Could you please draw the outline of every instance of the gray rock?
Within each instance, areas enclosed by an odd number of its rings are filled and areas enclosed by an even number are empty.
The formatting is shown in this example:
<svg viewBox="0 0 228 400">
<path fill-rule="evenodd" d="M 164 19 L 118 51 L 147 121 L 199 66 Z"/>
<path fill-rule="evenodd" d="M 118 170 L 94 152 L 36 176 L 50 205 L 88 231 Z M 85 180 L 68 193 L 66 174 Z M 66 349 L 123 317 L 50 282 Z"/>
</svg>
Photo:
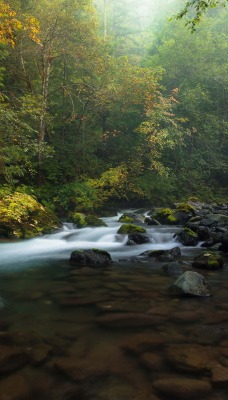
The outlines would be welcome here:
<svg viewBox="0 0 228 400">
<path fill-rule="evenodd" d="M 178 277 L 178 279 L 173 283 L 174 284 L 170 287 L 174 294 L 188 296 L 197 296 L 206 297 L 211 296 L 211 292 L 209 284 L 207 280 L 201 275 L 195 272 L 191 271 L 187 271 Z"/>
<path fill-rule="evenodd" d="M 70 261 L 73 263 L 78 264 L 100 265 L 107 265 L 113 262 L 109 253 L 105 251 L 97 249 L 87 249 L 85 250 L 76 250 L 71 253 Z"/>
</svg>

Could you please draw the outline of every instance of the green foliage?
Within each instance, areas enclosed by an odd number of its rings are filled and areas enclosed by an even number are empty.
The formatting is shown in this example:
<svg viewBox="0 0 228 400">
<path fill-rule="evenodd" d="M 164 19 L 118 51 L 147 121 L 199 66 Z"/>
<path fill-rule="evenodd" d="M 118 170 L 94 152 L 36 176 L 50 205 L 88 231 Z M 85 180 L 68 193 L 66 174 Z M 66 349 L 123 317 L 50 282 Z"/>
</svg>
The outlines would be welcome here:
<svg viewBox="0 0 228 400">
<path fill-rule="evenodd" d="M 184 17 L 189 16 L 191 17 L 187 19 L 186 25 L 190 28 L 192 33 L 196 30 L 196 26 L 201 22 L 203 16 L 208 9 L 210 9 L 214 8 L 218 6 L 223 6 L 224 8 L 227 4 L 227 0 L 190 0 L 185 3 L 185 4 L 184 8 L 175 16 L 175 19 L 181 19 Z"/>
</svg>

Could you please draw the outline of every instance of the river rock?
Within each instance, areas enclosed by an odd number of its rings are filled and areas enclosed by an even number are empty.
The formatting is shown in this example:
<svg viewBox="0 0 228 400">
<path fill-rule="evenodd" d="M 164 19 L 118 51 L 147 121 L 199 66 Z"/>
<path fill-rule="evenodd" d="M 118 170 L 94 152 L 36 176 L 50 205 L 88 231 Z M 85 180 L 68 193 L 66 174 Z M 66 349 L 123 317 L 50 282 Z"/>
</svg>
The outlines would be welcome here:
<svg viewBox="0 0 228 400">
<path fill-rule="evenodd" d="M 152 241 L 151 237 L 147 234 L 145 233 L 141 233 L 135 232 L 133 233 L 128 235 L 128 242 L 126 243 L 127 245 L 138 244 L 150 243 Z"/>
<path fill-rule="evenodd" d="M 153 352 L 147 352 L 143 354 L 142 354 L 140 358 L 140 363 L 152 372 L 157 371 L 163 368 L 164 365 L 162 356 Z"/>
<path fill-rule="evenodd" d="M 184 295 L 197 296 L 206 297 L 211 296 L 211 292 L 209 284 L 207 280 L 201 275 L 195 272 L 191 271 L 187 271 L 178 277 L 178 279 L 172 284 L 171 288 L 172 292 L 177 295 Z"/>
<path fill-rule="evenodd" d="M 154 381 L 153 386 L 159 393 L 163 395 L 168 396 L 167 398 L 171 399 L 180 400 L 186 400 L 199 399 L 204 396 L 209 394 L 213 390 L 209 382 L 196 379 L 177 377 L 173 377 L 171 378 L 162 378 Z"/>
<path fill-rule="evenodd" d="M 219 269 L 223 267 L 224 263 L 224 261 L 222 257 L 218 254 L 214 252 L 203 252 L 196 257 L 195 257 L 192 265 L 193 267 L 198 268 L 213 270 Z"/>
<path fill-rule="evenodd" d="M 18 369 L 22 367 L 29 362 L 29 358 L 28 354 L 21 349 L 17 347 L 0 345 L 0 373 L 7 373 Z"/>
<path fill-rule="evenodd" d="M 152 316 L 141 313 L 111 313 L 97 318 L 96 321 L 99 325 L 110 328 L 133 327 L 153 326 L 164 321 L 164 318 L 159 316 Z"/>
<path fill-rule="evenodd" d="M 228 387 L 228 368 L 221 366 L 223 365 L 217 364 L 219 365 L 215 365 L 212 369 L 212 376 L 211 380 L 214 385 L 224 387 Z"/>
<path fill-rule="evenodd" d="M 185 228 L 179 232 L 176 235 L 175 233 L 175 237 L 177 237 L 183 245 L 188 246 L 195 246 L 198 244 L 199 240 L 197 233 L 196 233 L 192 230 L 188 228 Z"/>
<path fill-rule="evenodd" d="M 97 249 L 87 249 L 85 250 L 76 250 L 72 252 L 70 257 L 70 261 L 75 264 L 80 264 L 85 265 L 83 264 L 96 265 L 105 266 L 110 264 L 113 262 L 109 253 L 105 251 Z"/>
<path fill-rule="evenodd" d="M 174 261 L 175 262 L 170 262 L 162 266 L 162 270 L 166 275 L 171 276 L 179 276 L 184 272 L 183 268 L 181 268 L 178 262 Z"/>
<path fill-rule="evenodd" d="M 143 215 L 137 214 L 133 212 L 129 212 L 125 213 L 120 217 L 118 221 L 120 222 L 127 223 L 144 223 L 144 219 L 145 217 Z"/>
<path fill-rule="evenodd" d="M 0 384 L 0 400 L 29 400 L 34 397 L 30 397 L 30 391 L 27 383 L 24 377 L 19 373 L 17 373 L 3 379 L 1 379 Z"/>
<path fill-rule="evenodd" d="M 122 347 L 124 351 L 131 355 L 141 355 L 142 353 L 149 352 L 156 350 L 163 345 L 164 345 L 165 341 L 163 337 L 160 334 L 156 333 L 140 333 L 136 334 L 133 334 L 126 340 L 122 343 L 121 347 Z"/>
<path fill-rule="evenodd" d="M 185 371 L 192 372 L 200 374 L 206 374 L 210 373 L 213 363 L 215 355 L 213 351 L 210 347 L 198 345 L 190 345 L 179 344 L 177 345 L 173 345 L 167 348 L 166 353 L 166 358 L 169 364 L 170 364 L 178 370 L 183 372 Z"/>
</svg>

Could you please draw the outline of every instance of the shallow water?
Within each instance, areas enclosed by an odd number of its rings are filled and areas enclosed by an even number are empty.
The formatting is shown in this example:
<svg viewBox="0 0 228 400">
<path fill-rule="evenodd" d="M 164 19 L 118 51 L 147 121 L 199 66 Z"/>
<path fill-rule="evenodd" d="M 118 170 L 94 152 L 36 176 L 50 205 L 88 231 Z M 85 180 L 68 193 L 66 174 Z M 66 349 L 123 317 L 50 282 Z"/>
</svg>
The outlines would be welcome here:
<svg viewBox="0 0 228 400">
<path fill-rule="evenodd" d="M 110 227 L 78 230 L 65 227 L 64 231 L 45 237 L 22 242 L 0 244 L 1 264 L 0 295 L 5 301 L 5 306 L 0 312 L 0 400 L 38 399 L 47 400 L 151 400 L 204 398 L 210 400 L 227 400 L 228 372 L 228 274 L 226 266 L 222 271 L 205 273 L 211 285 L 213 296 L 205 299 L 189 298 L 181 299 L 171 296 L 168 288 L 175 278 L 165 276 L 161 271 L 161 263 L 150 262 L 118 263 L 117 260 L 135 256 L 148 249 L 169 248 L 176 246 L 173 234 L 178 228 L 158 227 L 148 229 L 153 239 L 149 244 L 137 246 L 125 246 L 126 239 L 115 236 L 120 224 L 114 219 L 106 219 Z M 80 269 L 72 268 L 68 260 L 72 249 L 95 247 L 110 251 L 114 262 L 109 268 L 93 269 L 86 267 Z M 11 367 L 10 371 L 2 372 L 1 356 L 8 347 L 20 349 L 29 356 L 24 365 Z M 192 256 L 193 249 L 182 249 L 182 263 L 188 264 Z"/>
</svg>

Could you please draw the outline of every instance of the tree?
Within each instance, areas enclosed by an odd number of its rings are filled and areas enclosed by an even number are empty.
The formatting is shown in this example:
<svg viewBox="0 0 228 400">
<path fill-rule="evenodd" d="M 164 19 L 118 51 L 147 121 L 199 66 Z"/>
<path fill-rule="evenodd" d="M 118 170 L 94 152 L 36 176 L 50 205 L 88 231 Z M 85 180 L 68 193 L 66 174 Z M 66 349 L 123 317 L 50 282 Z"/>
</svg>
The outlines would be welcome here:
<svg viewBox="0 0 228 400">
<path fill-rule="evenodd" d="M 196 27 L 201 21 L 203 16 L 206 12 L 207 10 L 212 9 L 218 6 L 223 6 L 224 8 L 227 4 L 228 0 L 191 0 L 186 2 L 185 7 L 176 15 L 175 19 L 182 19 L 183 17 L 187 17 L 188 19 L 186 23 L 186 25 L 190 27 L 190 28 L 193 33 L 196 29 Z"/>
</svg>

